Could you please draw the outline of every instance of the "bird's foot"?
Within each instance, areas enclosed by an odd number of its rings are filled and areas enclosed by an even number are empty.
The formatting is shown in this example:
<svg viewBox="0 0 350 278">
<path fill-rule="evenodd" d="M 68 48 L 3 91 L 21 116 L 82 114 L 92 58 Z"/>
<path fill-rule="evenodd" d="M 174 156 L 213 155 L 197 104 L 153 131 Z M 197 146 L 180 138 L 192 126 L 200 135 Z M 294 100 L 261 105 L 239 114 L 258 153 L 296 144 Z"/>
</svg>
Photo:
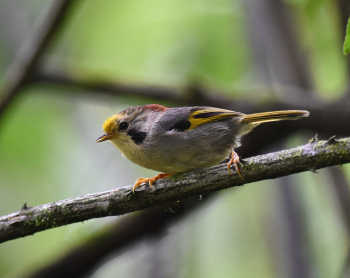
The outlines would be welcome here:
<svg viewBox="0 0 350 278">
<path fill-rule="evenodd" d="M 135 192 L 136 188 L 140 187 L 140 186 L 145 183 L 147 184 L 148 182 L 149 187 L 152 188 L 154 183 L 158 180 L 164 178 L 168 177 L 171 175 L 169 174 L 161 173 L 151 178 L 139 178 L 135 183 L 133 186 L 132 191 Z"/>
<path fill-rule="evenodd" d="M 242 180 L 243 178 L 243 177 L 240 170 L 239 166 L 241 163 L 239 155 L 233 150 L 232 150 L 229 161 L 227 163 L 227 168 L 229 172 L 229 174 L 232 174 L 232 165 L 233 165 L 237 173 L 240 177 Z"/>
</svg>

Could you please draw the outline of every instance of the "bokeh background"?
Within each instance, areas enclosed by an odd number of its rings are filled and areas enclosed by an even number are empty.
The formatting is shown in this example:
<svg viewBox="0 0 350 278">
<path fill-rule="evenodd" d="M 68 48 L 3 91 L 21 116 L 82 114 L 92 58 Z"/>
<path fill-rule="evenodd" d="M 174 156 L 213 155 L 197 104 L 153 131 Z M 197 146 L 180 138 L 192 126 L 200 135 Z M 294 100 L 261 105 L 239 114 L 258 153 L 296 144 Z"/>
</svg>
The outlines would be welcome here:
<svg viewBox="0 0 350 278">
<path fill-rule="evenodd" d="M 243 103 L 236 110 L 244 112 L 262 111 L 279 104 L 286 108 L 315 108 L 318 124 L 307 123 L 279 124 L 259 128 L 246 139 L 255 146 L 242 151 L 246 156 L 305 143 L 317 132 L 324 138 L 330 135 L 349 135 L 350 131 L 336 131 L 322 106 L 336 102 L 348 95 L 350 61 L 342 53 L 346 17 L 350 10 L 348 1 L 334 0 L 200 0 L 118 0 L 72 0 L 48 46 L 40 52 L 40 58 L 13 102 L 0 116 L 0 214 L 4 215 L 18 210 L 26 203 L 31 206 L 105 190 L 133 183 L 139 176 L 153 176 L 154 172 L 138 167 L 127 160 L 110 144 L 95 144 L 95 140 L 102 132 L 101 126 L 105 118 L 131 105 L 160 102 L 165 105 L 212 104 L 209 100 L 202 100 L 203 95 L 228 100 L 221 105 L 230 107 L 231 103 Z M 260 182 L 222 191 L 210 197 L 170 224 L 164 225 L 162 232 L 143 239 L 140 229 L 140 240 L 122 250 L 96 255 L 96 265 L 85 277 L 101 278 L 124 277 L 346 277 L 349 264 L 349 234 L 348 187 L 350 167 L 346 166 L 300 174 L 285 178 Z M 0 277 L 51 277 L 55 274 L 40 276 L 41 270 L 70 254 L 71 250 L 92 241 L 96 242 L 95 250 L 99 248 L 98 237 L 124 217 L 107 217 L 49 230 L 27 237 L 0 244 Z M 55 1 L 23 0 L 0 0 L 0 79 L 6 80 L 6 73 L 46 21 L 47 14 Z M 85 264 L 83 252 L 79 261 L 70 261 L 70 267 Z M 67 265 L 60 267 L 60 277 L 83 277 L 65 274 Z M 169 91 L 178 93 L 178 99 L 167 97 Z M 154 97 L 153 88 L 164 97 Z"/>
</svg>

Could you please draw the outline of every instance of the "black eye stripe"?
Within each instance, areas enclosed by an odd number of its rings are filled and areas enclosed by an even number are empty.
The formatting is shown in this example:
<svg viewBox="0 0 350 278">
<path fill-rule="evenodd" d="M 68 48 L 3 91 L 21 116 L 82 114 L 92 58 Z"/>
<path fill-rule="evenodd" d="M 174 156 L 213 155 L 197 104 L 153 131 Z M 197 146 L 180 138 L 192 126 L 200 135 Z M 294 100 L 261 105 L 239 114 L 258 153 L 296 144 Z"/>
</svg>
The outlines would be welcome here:
<svg viewBox="0 0 350 278">
<path fill-rule="evenodd" d="M 121 122 L 119 125 L 119 126 L 118 130 L 121 131 L 126 130 L 128 127 L 129 126 L 127 122 Z"/>
<path fill-rule="evenodd" d="M 134 142 L 134 143 L 138 145 L 142 143 L 145 139 L 147 135 L 147 133 L 140 131 L 135 130 L 137 129 L 130 129 L 127 133 L 131 138 Z"/>
</svg>

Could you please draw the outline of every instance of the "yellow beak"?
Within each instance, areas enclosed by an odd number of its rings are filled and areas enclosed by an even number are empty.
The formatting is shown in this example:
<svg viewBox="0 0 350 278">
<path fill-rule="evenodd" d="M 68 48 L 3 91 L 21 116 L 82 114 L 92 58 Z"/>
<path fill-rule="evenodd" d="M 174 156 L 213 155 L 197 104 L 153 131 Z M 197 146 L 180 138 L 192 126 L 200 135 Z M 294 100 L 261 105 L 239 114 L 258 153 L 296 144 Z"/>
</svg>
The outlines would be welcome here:
<svg viewBox="0 0 350 278">
<path fill-rule="evenodd" d="M 103 134 L 103 135 L 97 138 L 96 141 L 98 143 L 108 140 L 109 140 L 113 137 L 112 136 L 107 134 Z"/>
</svg>

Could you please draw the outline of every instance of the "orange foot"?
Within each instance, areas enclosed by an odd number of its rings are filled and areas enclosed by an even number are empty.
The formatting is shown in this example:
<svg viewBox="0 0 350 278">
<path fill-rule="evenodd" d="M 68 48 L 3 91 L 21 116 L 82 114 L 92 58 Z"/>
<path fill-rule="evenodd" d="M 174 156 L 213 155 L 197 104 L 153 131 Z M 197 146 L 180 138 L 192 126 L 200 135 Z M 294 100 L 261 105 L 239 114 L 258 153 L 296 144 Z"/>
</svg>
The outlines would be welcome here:
<svg viewBox="0 0 350 278">
<path fill-rule="evenodd" d="M 142 184 L 147 183 L 152 188 L 154 183 L 158 180 L 164 178 L 171 176 L 170 175 L 170 174 L 161 173 L 156 176 L 151 178 L 139 178 L 135 183 L 132 189 L 133 192 L 135 192 L 136 188 L 140 187 Z"/>
<path fill-rule="evenodd" d="M 240 170 L 239 165 L 240 164 L 241 164 L 239 156 L 234 150 L 232 150 L 231 155 L 231 157 L 227 164 L 227 168 L 230 174 L 231 174 L 231 168 L 233 164 L 234 166 L 236 171 L 239 176 L 243 179 L 243 177 Z"/>
</svg>

